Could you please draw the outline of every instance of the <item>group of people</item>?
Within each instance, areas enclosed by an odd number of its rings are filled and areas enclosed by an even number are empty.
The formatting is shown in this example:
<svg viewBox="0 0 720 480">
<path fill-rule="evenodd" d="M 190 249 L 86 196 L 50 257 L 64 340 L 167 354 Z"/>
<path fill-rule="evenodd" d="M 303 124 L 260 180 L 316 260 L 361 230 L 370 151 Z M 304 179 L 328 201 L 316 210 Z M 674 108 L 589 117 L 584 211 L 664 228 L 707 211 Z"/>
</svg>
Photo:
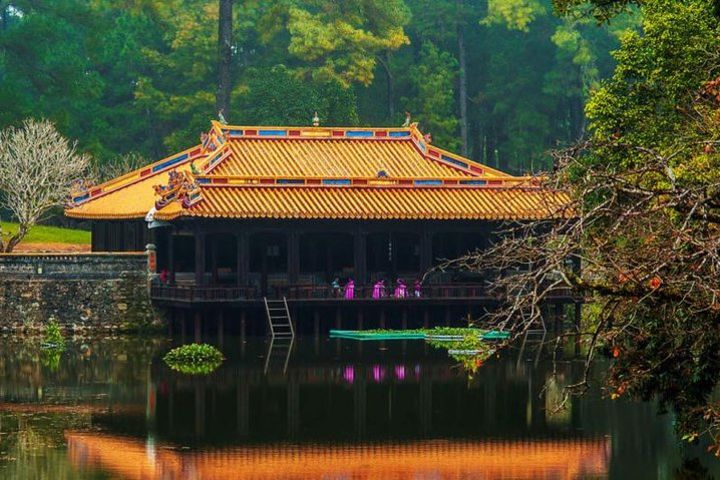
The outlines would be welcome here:
<svg viewBox="0 0 720 480">
<path fill-rule="evenodd" d="M 422 297 L 422 283 L 420 279 L 415 280 L 411 290 L 403 278 L 398 278 L 395 283 L 394 289 L 386 284 L 385 279 L 380 279 L 373 285 L 372 294 L 372 299 L 391 298 L 395 298 L 399 299 L 411 297 L 418 298 Z M 344 286 L 340 284 L 340 280 L 337 276 L 331 283 L 331 290 L 336 298 L 355 299 L 355 282 L 351 277 Z"/>
</svg>

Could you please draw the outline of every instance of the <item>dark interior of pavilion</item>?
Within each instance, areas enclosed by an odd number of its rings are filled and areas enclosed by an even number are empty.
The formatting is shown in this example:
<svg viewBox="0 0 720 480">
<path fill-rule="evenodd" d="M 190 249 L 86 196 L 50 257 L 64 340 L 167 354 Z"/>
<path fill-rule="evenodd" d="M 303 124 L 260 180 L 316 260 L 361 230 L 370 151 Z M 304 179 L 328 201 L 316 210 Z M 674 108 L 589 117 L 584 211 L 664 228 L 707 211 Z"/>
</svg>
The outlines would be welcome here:
<svg viewBox="0 0 720 480">
<path fill-rule="evenodd" d="M 411 281 L 422 276 L 428 267 L 444 259 L 452 259 L 487 246 L 486 234 L 457 231 L 432 233 L 430 260 L 422 259 L 422 235 L 418 233 L 399 231 L 368 233 L 365 244 L 366 277 L 363 282 L 361 272 L 354 266 L 357 259 L 356 246 L 352 233 L 307 233 L 298 235 L 299 256 L 297 280 L 290 282 L 289 247 L 288 234 L 275 232 L 260 232 L 249 235 L 247 284 L 265 289 L 277 284 L 328 285 L 336 278 L 343 282 L 353 279 L 358 283 L 372 283 L 383 278 L 392 283 L 397 277 Z M 228 285 L 237 283 L 238 263 L 238 239 L 236 235 L 225 233 L 208 233 L 205 239 L 203 285 Z M 197 248 L 195 235 L 190 232 L 172 233 L 174 267 L 168 255 L 158 254 L 158 271 L 174 269 L 175 281 L 193 283 L 196 279 Z M 155 236 L 158 252 L 167 251 L 168 234 Z M 445 276 L 457 276 L 457 273 L 449 273 Z M 438 275 L 435 280 L 440 281 L 442 276 Z"/>
</svg>

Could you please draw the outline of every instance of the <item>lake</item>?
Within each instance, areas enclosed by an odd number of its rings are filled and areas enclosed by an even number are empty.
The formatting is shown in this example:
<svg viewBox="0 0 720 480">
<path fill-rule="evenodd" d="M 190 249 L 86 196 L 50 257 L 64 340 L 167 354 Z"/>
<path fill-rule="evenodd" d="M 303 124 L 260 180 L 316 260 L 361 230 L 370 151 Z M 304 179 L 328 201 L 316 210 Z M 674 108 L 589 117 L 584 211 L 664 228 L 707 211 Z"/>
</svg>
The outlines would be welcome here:
<svg viewBox="0 0 720 480">
<path fill-rule="evenodd" d="M 558 374 L 552 382 L 553 361 L 533 345 L 506 349 L 469 372 L 445 351 L 418 341 L 361 342 L 323 337 L 299 339 L 291 345 L 260 338 L 242 339 L 226 336 L 221 340 L 226 362 L 212 374 L 200 378 L 171 371 L 161 360 L 174 341 L 163 338 L 111 337 L 87 339 L 73 338 L 60 356 L 42 352 L 39 340 L 5 337 L 0 340 L 0 478 L 35 479 L 218 479 L 222 478 L 353 479 L 573 479 L 577 478 L 680 479 L 717 477 L 720 462 L 700 448 L 681 445 L 674 435 L 671 414 L 659 415 L 656 404 L 604 399 L 598 387 L 582 397 L 572 399 L 565 410 L 554 411 L 564 386 L 580 378 L 583 359 L 568 345 L 556 365 Z"/>
</svg>

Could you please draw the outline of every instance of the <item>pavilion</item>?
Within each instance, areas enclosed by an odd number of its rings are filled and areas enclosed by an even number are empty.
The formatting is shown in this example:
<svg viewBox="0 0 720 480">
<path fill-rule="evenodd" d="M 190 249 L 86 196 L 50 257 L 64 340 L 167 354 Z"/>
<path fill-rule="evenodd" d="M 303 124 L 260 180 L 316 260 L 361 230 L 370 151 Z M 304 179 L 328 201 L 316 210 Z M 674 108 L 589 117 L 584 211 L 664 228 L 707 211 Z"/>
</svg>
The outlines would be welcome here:
<svg viewBox="0 0 720 480">
<path fill-rule="evenodd" d="M 369 285 L 380 279 L 404 278 L 410 284 L 440 259 L 453 258 L 488 245 L 500 222 L 507 220 L 530 220 L 563 215 L 564 194 L 541 187 L 530 177 L 515 177 L 437 147 L 412 124 L 406 128 L 272 127 L 242 127 L 212 122 L 209 132 L 201 134 L 201 144 L 97 186 L 74 192 L 65 215 L 92 221 L 92 251 L 143 251 L 147 242 L 156 244 L 158 271 L 167 285 L 206 291 L 252 299 L 267 295 L 314 295 L 327 291 L 332 279 L 354 280 L 359 296 L 367 295 Z"/>
</svg>

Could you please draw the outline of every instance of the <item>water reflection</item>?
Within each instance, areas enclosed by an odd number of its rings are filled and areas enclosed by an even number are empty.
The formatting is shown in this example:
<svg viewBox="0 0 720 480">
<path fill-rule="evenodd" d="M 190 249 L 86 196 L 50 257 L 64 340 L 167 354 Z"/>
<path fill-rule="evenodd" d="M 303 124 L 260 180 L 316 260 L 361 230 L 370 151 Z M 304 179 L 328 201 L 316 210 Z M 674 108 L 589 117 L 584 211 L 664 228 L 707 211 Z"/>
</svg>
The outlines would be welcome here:
<svg viewBox="0 0 720 480">
<path fill-rule="evenodd" d="M 154 446 L 138 440 L 109 437 L 105 435 L 68 433 L 69 456 L 74 465 L 101 468 L 127 479 L 158 479 L 162 478 L 185 479 L 208 478 L 297 479 L 333 478 L 372 479 L 410 479 L 425 478 L 446 479 L 479 477 L 485 479 L 538 479 L 542 478 L 565 479 L 605 476 L 608 466 L 609 440 L 461 441 L 439 441 L 357 445 L 273 445 L 225 448 L 217 450 L 190 452 L 160 451 Z"/>
<path fill-rule="evenodd" d="M 688 478 L 709 465 L 716 471 L 715 461 L 696 450 L 682 451 L 676 442 L 669 416 L 657 416 L 654 404 L 602 400 L 597 391 L 571 402 L 568 409 L 553 415 L 551 407 L 564 386 L 578 377 L 583 367 L 570 348 L 545 396 L 539 396 L 553 366 L 532 348 L 509 350 L 485 363 L 471 379 L 445 352 L 417 342 L 360 343 L 342 340 L 302 340 L 292 344 L 272 344 L 262 339 L 245 342 L 227 337 L 222 341 L 227 360 L 218 370 L 205 377 L 186 376 L 168 369 L 160 359 L 172 345 L 161 339 L 112 338 L 71 341 L 57 363 L 44 363 L 37 342 L 5 338 L 0 345 L 0 478 L 136 478 L 140 479 L 275 478 Z M 701 456 L 704 464 L 682 461 L 683 455 Z"/>
</svg>

